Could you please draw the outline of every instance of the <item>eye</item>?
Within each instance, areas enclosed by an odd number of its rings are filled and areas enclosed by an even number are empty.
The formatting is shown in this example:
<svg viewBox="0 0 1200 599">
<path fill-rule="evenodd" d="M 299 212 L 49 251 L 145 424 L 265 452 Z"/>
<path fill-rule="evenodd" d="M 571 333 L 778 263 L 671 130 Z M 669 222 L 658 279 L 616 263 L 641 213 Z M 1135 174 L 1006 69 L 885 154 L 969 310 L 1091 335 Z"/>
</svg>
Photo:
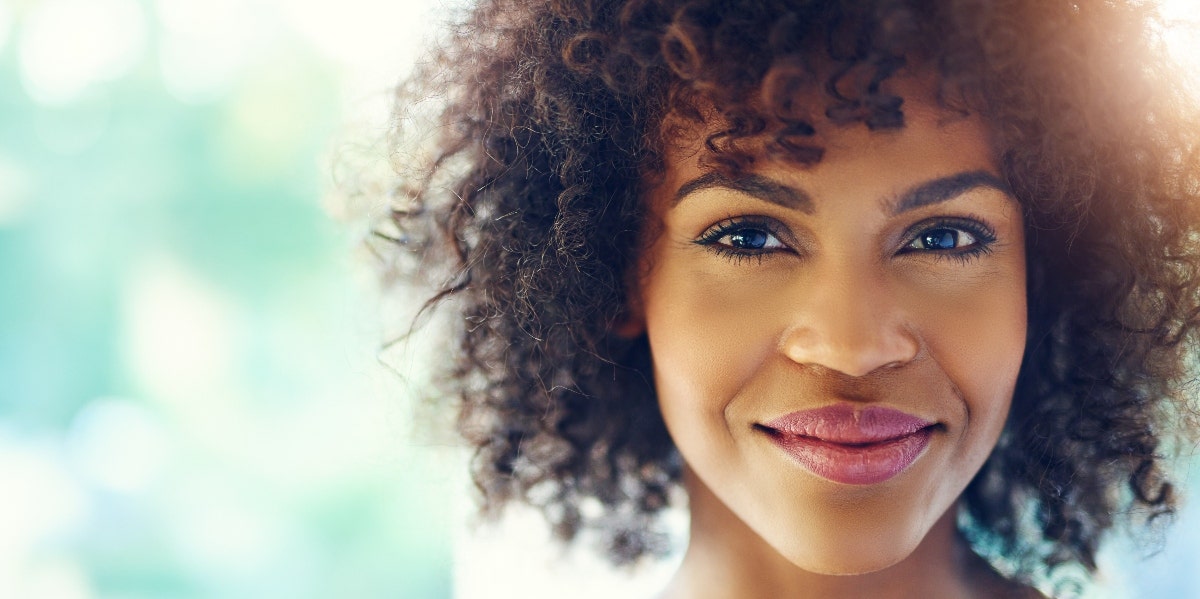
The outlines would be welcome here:
<svg viewBox="0 0 1200 599">
<path fill-rule="evenodd" d="M 737 217 L 720 222 L 706 230 L 695 242 L 724 257 L 739 258 L 754 256 L 761 258 L 777 251 L 789 249 L 787 244 L 783 243 L 776 232 L 781 225 L 769 219 L 761 217 Z"/>
<path fill-rule="evenodd" d="M 909 242 L 898 253 L 930 256 L 938 258 L 952 258 L 965 262 L 989 253 L 996 238 L 995 231 L 980 218 L 969 218 L 947 217 L 921 223 L 911 229 L 908 235 Z"/>
<path fill-rule="evenodd" d="M 918 250 L 931 250 L 940 251 L 961 249 L 979 244 L 976 237 L 969 232 L 955 228 L 942 226 L 921 232 L 907 245 L 907 249 Z"/>
<path fill-rule="evenodd" d="M 733 230 L 719 237 L 715 242 L 737 250 L 746 250 L 750 251 L 778 249 L 785 247 L 772 233 L 766 230 L 747 226 Z"/>
</svg>

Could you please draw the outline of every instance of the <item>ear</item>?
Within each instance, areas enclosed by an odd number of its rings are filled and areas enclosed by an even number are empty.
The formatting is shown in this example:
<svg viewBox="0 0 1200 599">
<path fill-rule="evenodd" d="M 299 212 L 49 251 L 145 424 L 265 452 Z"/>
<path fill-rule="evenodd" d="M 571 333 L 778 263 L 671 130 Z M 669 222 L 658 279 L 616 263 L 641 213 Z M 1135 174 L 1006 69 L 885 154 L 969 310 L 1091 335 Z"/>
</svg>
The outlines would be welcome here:
<svg viewBox="0 0 1200 599">
<path fill-rule="evenodd" d="M 637 338 L 646 332 L 645 321 L 640 289 L 635 277 L 627 277 L 633 280 L 626 282 L 626 294 L 625 304 L 617 318 L 612 324 L 610 329 L 617 337 L 629 340 Z"/>
<path fill-rule="evenodd" d="M 614 324 L 611 330 L 617 337 L 629 340 L 635 339 L 645 333 L 645 325 L 644 320 L 640 314 L 636 315 L 624 312 Z"/>
</svg>

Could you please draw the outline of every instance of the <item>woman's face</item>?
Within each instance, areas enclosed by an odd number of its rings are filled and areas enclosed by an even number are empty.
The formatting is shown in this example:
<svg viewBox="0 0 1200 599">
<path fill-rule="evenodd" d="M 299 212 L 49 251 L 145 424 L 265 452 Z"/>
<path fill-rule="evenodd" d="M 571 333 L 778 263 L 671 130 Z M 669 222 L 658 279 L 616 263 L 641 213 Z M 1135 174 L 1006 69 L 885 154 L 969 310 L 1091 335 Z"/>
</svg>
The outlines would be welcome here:
<svg viewBox="0 0 1200 599">
<path fill-rule="evenodd" d="M 639 310 L 652 349 L 655 382 L 665 422 L 688 467 L 693 516 L 742 523 L 784 558 L 807 571 L 831 574 L 865 573 L 889 566 L 909 556 L 952 506 L 993 449 L 1007 416 L 1026 338 L 1025 261 L 1021 210 L 1003 184 L 983 126 L 976 118 L 953 118 L 910 95 L 904 129 L 874 133 L 859 125 L 840 128 L 827 124 L 814 141 L 826 149 L 824 159 L 810 168 L 760 158 L 745 177 L 729 180 L 701 166 L 703 130 L 692 145 L 668 156 L 666 179 L 649 194 L 653 239 L 643 257 L 638 285 Z"/>
</svg>

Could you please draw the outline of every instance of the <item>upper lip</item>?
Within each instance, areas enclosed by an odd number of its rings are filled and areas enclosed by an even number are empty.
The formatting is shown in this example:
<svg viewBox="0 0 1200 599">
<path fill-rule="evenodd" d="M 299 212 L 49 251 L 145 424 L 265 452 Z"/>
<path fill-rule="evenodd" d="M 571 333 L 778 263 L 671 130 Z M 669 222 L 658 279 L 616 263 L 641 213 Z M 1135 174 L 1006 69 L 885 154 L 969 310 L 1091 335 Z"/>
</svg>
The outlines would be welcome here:
<svg viewBox="0 0 1200 599">
<path fill-rule="evenodd" d="M 800 437 L 811 437 L 832 443 L 845 444 L 869 444 L 902 438 L 934 425 L 935 423 L 896 409 L 880 406 L 859 407 L 852 404 L 839 403 L 819 408 L 793 412 L 774 419 L 761 425 L 774 433 Z"/>
</svg>

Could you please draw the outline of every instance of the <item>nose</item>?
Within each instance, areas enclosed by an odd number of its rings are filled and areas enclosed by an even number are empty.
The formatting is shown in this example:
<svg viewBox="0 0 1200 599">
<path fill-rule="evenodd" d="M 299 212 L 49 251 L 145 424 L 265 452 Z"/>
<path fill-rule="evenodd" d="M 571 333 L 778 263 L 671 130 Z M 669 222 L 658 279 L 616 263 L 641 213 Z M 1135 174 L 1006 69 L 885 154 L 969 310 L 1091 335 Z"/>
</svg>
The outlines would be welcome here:
<svg viewBox="0 0 1200 599">
<path fill-rule="evenodd" d="M 881 279 L 844 270 L 806 283 L 797 293 L 790 325 L 785 331 L 781 343 L 782 353 L 795 363 L 823 367 L 854 377 L 860 377 L 882 368 L 902 366 L 914 360 L 920 351 L 921 345 L 919 334 L 894 290 Z"/>
</svg>

